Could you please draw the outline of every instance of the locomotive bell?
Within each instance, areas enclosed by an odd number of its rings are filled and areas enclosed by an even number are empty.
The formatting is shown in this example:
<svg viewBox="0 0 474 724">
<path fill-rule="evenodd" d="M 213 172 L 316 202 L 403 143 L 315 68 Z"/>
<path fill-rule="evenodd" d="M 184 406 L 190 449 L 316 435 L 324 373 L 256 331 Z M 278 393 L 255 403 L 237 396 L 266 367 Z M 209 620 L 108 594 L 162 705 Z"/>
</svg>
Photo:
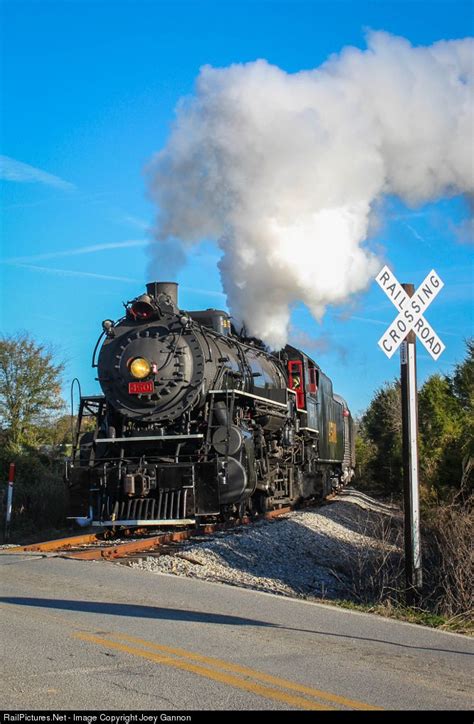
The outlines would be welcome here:
<svg viewBox="0 0 474 724">
<path fill-rule="evenodd" d="M 145 320 L 152 317 L 155 311 L 153 306 L 151 297 L 147 294 L 143 294 L 135 299 L 132 304 L 130 309 L 133 316 L 137 319 L 141 319 Z"/>
</svg>

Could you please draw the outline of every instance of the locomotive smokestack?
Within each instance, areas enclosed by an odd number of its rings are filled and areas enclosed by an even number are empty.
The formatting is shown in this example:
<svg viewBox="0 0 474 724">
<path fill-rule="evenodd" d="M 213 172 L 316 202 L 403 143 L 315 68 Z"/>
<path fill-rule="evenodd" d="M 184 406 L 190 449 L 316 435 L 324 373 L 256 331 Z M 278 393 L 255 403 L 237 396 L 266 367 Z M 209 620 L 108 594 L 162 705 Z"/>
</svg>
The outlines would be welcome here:
<svg viewBox="0 0 474 724">
<path fill-rule="evenodd" d="M 175 307 L 178 307 L 178 284 L 174 282 L 151 282 L 146 285 L 147 292 L 149 296 L 157 298 L 161 294 L 167 294 L 171 299 Z"/>
</svg>

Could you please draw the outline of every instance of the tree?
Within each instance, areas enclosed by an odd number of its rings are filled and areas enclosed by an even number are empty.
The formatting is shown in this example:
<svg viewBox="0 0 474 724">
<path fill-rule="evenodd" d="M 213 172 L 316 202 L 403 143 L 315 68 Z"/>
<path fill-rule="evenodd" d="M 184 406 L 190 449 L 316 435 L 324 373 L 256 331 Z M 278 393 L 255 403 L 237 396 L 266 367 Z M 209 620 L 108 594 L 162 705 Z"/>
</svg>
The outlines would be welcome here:
<svg viewBox="0 0 474 724">
<path fill-rule="evenodd" d="M 448 492 L 452 489 L 462 490 L 464 497 L 468 495 L 473 466 L 474 430 L 474 344 L 471 339 L 467 344 L 467 355 L 465 360 L 456 366 L 452 377 L 446 376 L 434 375 L 427 380 L 421 390 L 419 400 L 421 447 L 422 451 L 421 458 L 425 481 L 440 493 Z"/>
<path fill-rule="evenodd" d="M 387 493 L 401 490 L 402 454 L 401 415 L 401 397 L 399 381 L 394 381 L 379 389 L 362 418 L 360 425 L 360 434 L 368 455 L 366 463 L 366 474 L 368 481 L 375 486 L 384 488 Z"/>
<path fill-rule="evenodd" d="M 452 497 L 455 491 L 458 499 L 464 501 L 469 498 L 474 468 L 474 341 L 467 341 L 467 355 L 464 361 L 456 365 L 452 377 L 434 373 L 420 388 L 418 400 L 419 424 L 420 480 L 425 501 Z M 359 423 L 357 446 L 361 478 L 369 486 L 382 488 L 387 494 L 401 488 L 401 414 L 400 383 L 396 381 L 378 390 Z"/>
<path fill-rule="evenodd" d="M 458 401 L 460 409 L 461 425 L 461 446 L 463 471 L 461 485 L 465 492 L 469 490 L 472 486 L 472 474 L 474 470 L 474 339 L 469 339 L 466 344 L 467 348 L 467 355 L 465 360 L 460 364 L 456 366 L 453 377 L 449 379 L 454 395 Z"/>
<path fill-rule="evenodd" d="M 64 367 L 63 363 L 55 362 L 53 352 L 46 345 L 37 343 L 26 332 L 15 335 L 0 337 L 0 423 L 8 447 L 16 452 L 26 445 L 34 446 L 37 441 L 39 429 L 50 423 L 54 415 L 65 406 L 61 396 L 60 376 Z"/>
<path fill-rule="evenodd" d="M 474 339 L 469 339 L 466 344 L 467 348 L 467 355 L 464 361 L 456 366 L 453 377 L 449 380 L 452 387 L 453 393 L 457 398 L 463 409 L 471 415 L 474 410 Z"/>
<path fill-rule="evenodd" d="M 447 378 L 438 374 L 433 374 L 423 385 L 419 394 L 419 444 L 421 475 L 421 483 L 439 493 L 446 487 L 458 487 L 462 469 L 462 456 L 460 449 L 462 442 L 462 411 L 458 401 L 452 393 L 452 388 Z"/>
</svg>

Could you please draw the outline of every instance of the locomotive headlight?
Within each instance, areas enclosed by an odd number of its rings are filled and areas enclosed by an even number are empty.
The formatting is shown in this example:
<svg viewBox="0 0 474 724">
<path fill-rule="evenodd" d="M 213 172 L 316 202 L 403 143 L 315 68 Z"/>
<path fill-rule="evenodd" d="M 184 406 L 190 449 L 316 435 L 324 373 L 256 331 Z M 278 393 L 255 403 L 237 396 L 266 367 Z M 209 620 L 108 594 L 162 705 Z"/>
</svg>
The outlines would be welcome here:
<svg viewBox="0 0 474 724">
<path fill-rule="evenodd" d="M 148 376 L 151 372 L 151 366 L 149 362 L 143 358 L 139 357 L 132 360 L 129 367 L 130 374 L 136 379 L 143 379 Z"/>
</svg>

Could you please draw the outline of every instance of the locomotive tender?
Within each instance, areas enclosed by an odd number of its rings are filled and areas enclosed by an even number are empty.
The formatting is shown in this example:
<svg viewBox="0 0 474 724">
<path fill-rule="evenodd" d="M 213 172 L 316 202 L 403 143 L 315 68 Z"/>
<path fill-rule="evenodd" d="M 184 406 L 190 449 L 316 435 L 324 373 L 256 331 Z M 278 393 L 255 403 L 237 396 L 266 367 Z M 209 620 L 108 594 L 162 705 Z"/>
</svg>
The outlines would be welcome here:
<svg viewBox="0 0 474 724">
<path fill-rule="evenodd" d="M 106 320 L 92 357 L 104 395 L 81 397 L 73 453 L 66 475 L 71 495 L 71 515 L 79 524 L 103 527 L 176 525 L 198 523 L 215 516 L 241 516 L 247 512 L 261 512 L 313 496 L 323 497 L 352 478 L 354 466 L 354 426 L 346 401 L 333 393 L 332 382 L 306 353 L 288 345 L 280 353 L 270 353 L 259 340 L 239 336 L 226 312 L 213 309 L 186 313 L 178 308 L 177 284 L 170 282 L 148 283 L 146 292 L 126 304 L 125 316 L 118 321 Z"/>
</svg>

